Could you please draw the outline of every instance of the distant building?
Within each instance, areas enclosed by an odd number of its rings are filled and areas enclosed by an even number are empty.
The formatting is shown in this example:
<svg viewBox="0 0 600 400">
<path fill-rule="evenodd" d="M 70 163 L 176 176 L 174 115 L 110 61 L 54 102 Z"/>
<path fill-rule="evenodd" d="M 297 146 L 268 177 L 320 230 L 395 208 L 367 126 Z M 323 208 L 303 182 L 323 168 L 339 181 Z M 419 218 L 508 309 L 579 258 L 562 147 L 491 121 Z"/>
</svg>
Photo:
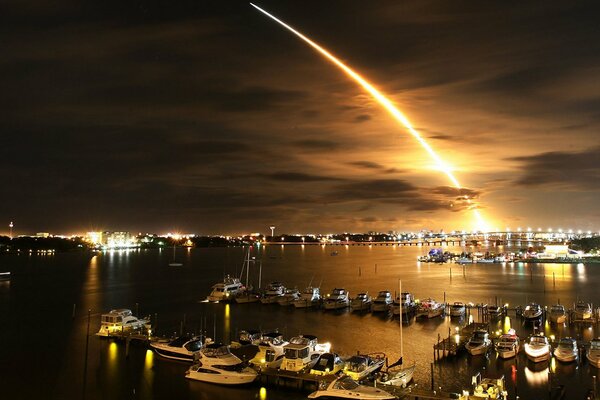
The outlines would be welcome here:
<svg viewBox="0 0 600 400">
<path fill-rule="evenodd" d="M 50 233 L 46 232 L 39 232 L 34 236 L 41 238 L 48 238 L 50 235 Z"/>
</svg>

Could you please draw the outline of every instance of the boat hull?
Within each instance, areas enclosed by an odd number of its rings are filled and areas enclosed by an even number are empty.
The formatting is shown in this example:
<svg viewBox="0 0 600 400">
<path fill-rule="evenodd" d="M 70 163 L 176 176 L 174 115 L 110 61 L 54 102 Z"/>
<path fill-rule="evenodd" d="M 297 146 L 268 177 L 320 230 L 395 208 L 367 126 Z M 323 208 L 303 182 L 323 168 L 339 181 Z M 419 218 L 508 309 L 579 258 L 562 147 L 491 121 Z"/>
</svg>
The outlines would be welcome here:
<svg viewBox="0 0 600 400">
<path fill-rule="evenodd" d="M 151 343 L 150 345 L 153 349 L 159 356 L 173 360 L 188 362 L 193 362 L 194 358 L 194 354 L 186 354 L 166 349 L 166 348 L 155 346 Z"/>
<path fill-rule="evenodd" d="M 374 312 L 388 312 L 391 307 L 391 305 L 386 303 L 372 303 L 371 307 L 371 311 Z"/>
<path fill-rule="evenodd" d="M 190 371 L 186 374 L 186 378 L 193 380 L 222 385 L 242 385 L 252 383 L 258 376 L 256 372 L 249 368 L 247 368 L 239 373 L 222 374 L 218 373 L 209 373 Z"/>
<path fill-rule="evenodd" d="M 514 357 L 517 355 L 517 351 L 518 350 L 515 349 L 511 350 L 497 351 L 498 355 L 499 358 L 504 359 L 509 359 Z"/>
<path fill-rule="evenodd" d="M 478 346 L 469 346 L 468 344 L 465 346 L 468 352 L 473 356 L 481 355 L 486 354 L 490 346 L 489 344 Z"/>
<path fill-rule="evenodd" d="M 532 362 L 537 363 L 541 362 L 548 361 L 550 357 L 550 352 L 549 350 L 546 352 L 542 353 L 526 351 L 526 355 L 528 360 Z"/>
<path fill-rule="evenodd" d="M 344 309 L 350 306 L 348 302 L 327 302 L 324 304 L 324 308 L 327 310 L 331 310 Z"/>
<path fill-rule="evenodd" d="M 555 350 L 554 355 L 559 361 L 564 363 L 568 363 L 576 361 L 578 357 L 576 353 L 572 352 L 566 352 L 556 351 Z"/>
<path fill-rule="evenodd" d="M 600 369 L 600 354 L 590 354 L 589 351 L 586 357 L 591 365 L 595 367 Z"/>
</svg>

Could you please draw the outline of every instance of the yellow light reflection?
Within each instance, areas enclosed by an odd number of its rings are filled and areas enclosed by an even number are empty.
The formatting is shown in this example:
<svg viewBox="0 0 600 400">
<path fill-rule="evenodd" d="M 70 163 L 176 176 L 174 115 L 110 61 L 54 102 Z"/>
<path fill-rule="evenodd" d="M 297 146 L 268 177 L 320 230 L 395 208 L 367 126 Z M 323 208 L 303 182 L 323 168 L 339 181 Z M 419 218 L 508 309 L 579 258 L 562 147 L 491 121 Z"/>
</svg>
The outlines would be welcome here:
<svg viewBox="0 0 600 400">
<path fill-rule="evenodd" d="M 508 332 L 511 328 L 511 320 L 509 316 L 505 316 L 503 325 L 503 329 L 504 333 L 508 333 Z"/>
<path fill-rule="evenodd" d="M 109 345 L 109 362 L 112 363 L 116 362 L 117 358 L 117 354 L 118 350 L 117 345 L 115 342 L 111 342 Z"/>
<path fill-rule="evenodd" d="M 547 367 L 541 371 L 537 371 L 531 370 L 529 366 L 526 366 L 525 371 L 525 377 L 529 385 L 534 387 L 547 386 L 548 380 L 548 374 L 549 370 Z"/>
<path fill-rule="evenodd" d="M 150 369 L 153 367 L 153 363 L 154 353 L 152 350 L 148 349 L 146 350 L 145 359 L 145 367 L 146 369 Z"/>
<path fill-rule="evenodd" d="M 229 339 L 230 339 L 230 306 L 229 304 L 225 304 L 224 317 L 224 334 L 223 336 L 224 340 Z"/>
<path fill-rule="evenodd" d="M 267 389 L 265 387 L 261 387 L 259 391 L 259 399 L 262 400 L 266 400 L 267 398 Z"/>
</svg>

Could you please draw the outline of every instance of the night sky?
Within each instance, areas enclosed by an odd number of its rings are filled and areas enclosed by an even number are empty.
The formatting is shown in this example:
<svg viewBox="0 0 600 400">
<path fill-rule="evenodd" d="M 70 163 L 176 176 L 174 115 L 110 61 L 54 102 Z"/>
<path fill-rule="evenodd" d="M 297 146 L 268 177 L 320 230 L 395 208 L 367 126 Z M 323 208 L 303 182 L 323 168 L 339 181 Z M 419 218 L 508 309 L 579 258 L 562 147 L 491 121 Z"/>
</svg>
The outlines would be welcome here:
<svg viewBox="0 0 600 400">
<path fill-rule="evenodd" d="M 458 197 L 465 194 L 474 197 L 490 228 L 519 227 L 596 230 L 600 227 L 600 25 L 594 2 L 370 1 L 255 1 L 259 5 L 326 47 L 388 95 L 449 165 L 466 189 L 456 191 L 414 139 L 356 84 L 307 45 L 243 1 L 128 1 L 57 2 L 10 0 L 0 4 L 1 49 L 0 66 L 0 160 L 2 233 L 13 220 L 16 233 L 54 232 L 71 233 L 93 230 L 170 231 L 209 233 L 269 232 L 268 225 L 276 225 L 279 233 L 473 228 L 472 214 Z"/>
</svg>

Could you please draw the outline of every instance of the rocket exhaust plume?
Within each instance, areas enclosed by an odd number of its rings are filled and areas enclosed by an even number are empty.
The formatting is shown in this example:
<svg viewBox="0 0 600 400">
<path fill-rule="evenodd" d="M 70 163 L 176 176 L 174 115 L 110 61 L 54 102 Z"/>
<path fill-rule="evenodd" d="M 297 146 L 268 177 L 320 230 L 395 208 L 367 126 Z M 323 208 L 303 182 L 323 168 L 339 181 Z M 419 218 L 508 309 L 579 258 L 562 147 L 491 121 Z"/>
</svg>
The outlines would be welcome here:
<svg viewBox="0 0 600 400">
<path fill-rule="evenodd" d="M 438 167 L 447 177 L 454 187 L 458 189 L 462 189 L 461 185 L 450 169 L 425 140 L 412 126 L 410 122 L 394 104 L 371 84 L 349 67 L 325 49 L 295 29 L 273 15 L 254 4 L 249 3 L 255 8 L 287 29 L 308 44 L 343 71 L 366 91 L 382 106 L 388 111 L 391 116 L 405 128 L 418 142 L 425 150 Z M 480 227 L 485 228 L 485 222 L 477 209 L 473 208 L 474 215 Z M 467 198 L 468 204 L 471 204 L 471 199 Z"/>
</svg>

